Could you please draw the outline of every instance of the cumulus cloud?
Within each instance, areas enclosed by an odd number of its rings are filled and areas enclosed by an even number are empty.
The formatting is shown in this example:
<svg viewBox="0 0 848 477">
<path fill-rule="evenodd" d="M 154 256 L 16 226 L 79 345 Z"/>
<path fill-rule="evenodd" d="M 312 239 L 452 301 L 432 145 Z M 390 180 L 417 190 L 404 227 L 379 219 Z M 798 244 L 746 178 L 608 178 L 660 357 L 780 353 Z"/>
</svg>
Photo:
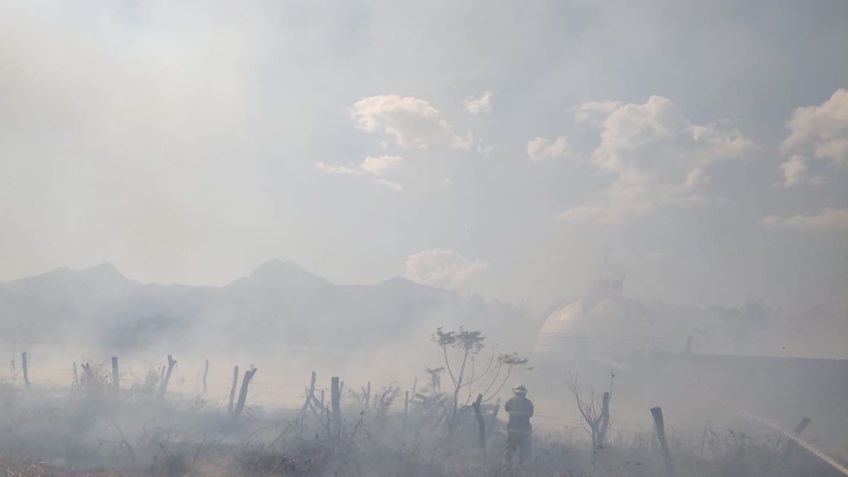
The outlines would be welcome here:
<svg viewBox="0 0 848 477">
<path fill-rule="evenodd" d="M 474 140 L 473 136 L 469 131 L 465 135 L 453 134 L 451 136 L 450 143 L 451 147 L 467 151 L 471 150 L 474 144 Z"/>
<path fill-rule="evenodd" d="M 786 161 L 782 163 L 780 167 L 783 177 L 783 185 L 789 187 L 803 183 L 817 184 L 822 182 L 822 178 L 818 176 L 809 176 L 808 173 L 809 166 L 807 160 L 802 155 L 793 155 Z"/>
<path fill-rule="evenodd" d="M 463 101 L 463 106 L 468 113 L 475 115 L 486 113 L 490 113 L 492 108 L 492 93 L 489 91 L 485 91 L 481 96 L 476 98 L 472 96 L 467 98 Z"/>
<path fill-rule="evenodd" d="M 584 220 L 605 223 L 621 223 L 666 206 L 676 207 L 701 204 L 712 200 L 702 188 L 709 180 L 709 168 L 718 161 L 741 158 L 755 148 L 754 144 L 737 130 L 717 124 L 698 125 L 691 123 L 671 100 L 660 96 L 652 96 L 644 104 L 612 102 L 598 102 L 581 105 L 574 109 L 576 115 L 599 131 L 600 145 L 591 153 L 591 162 L 599 171 L 609 174 L 614 178 L 612 184 L 591 202 L 573 207 L 558 216 L 564 220 Z"/>
<path fill-rule="evenodd" d="M 781 165 L 781 169 L 783 173 L 785 185 L 790 186 L 795 184 L 801 181 L 808 167 L 804 161 L 802 156 L 795 155 Z"/>
<path fill-rule="evenodd" d="M 401 148 L 427 150 L 434 146 L 446 146 L 467 149 L 471 147 L 467 138 L 454 133 L 446 120 L 442 118 L 440 112 L 427 101 L 419 98 L 394 94 L 386 94 L 364 98 L 353 105 L 351 116 L 359 129 L 369 133 L 381 133 Z"/>
<path fill-rule="evenodd" d="M 387 188 L 395 192 L 399 192 L 403 190 L 403 186 L 399 183 L 378 178 L 375 182 L 379 185 Z"/>
<path fill-rule="evenodd" d="M 574 114 L 576 122 L 596 127 L 602 125 L 604 120 L 616 109 L 620 107 L 622 103 L 618 101 L 592 101 L 583 103 L 569 110 Z"/>
<path fill-rule="evenodd" d="M 848 229 L 848 208 L 834 209 L 836 208 L 825 208 L 816 215 L 802 215 L 782 216 L 776 215 L 767 217 L 762 220 L 763 224 L 769 227 L 776 228 L 791 228 L 807 230 L 832 229 Z"/>
<path fill-rule="evenodd" d="M 456 289 L 464 283 L 474 274 L 485 268 L 488 263 L 478 260 L 471 260 L 456 251 L 440 249 L 431 249 L 415 253 L 407 257 L 405 263 L 405 274 L 407 278 L 418 283 L 445 289 Z"/>
<path fill-rule="evenodd" d="M 839 89 L 826 101 L 820 105 L 799 108 L 795 110 L 788 124 L 791 134 L 784 140 L 783 149 L 790 151 L 797 150 L 807 152 L 814 158 L 831 160 L 844 166 L 848 166 L 848 89 Z"/>
<path fill-rule="evenodd" d="M 781 165 L 785 185 L 790 186 L 805 182 L 809 161 L 814 160 L 826 161 L 837 167 L 848 167 L 848 89 L 839 89 L 826 101 L 819 105 L 796 108 L 786 126 L 791 131 L 782 144 L 782 153 L 789 155 L 789 159 Z"/>
<path fill-rule="evenodd" d="M 365 172 L 378 176 L 380 176 L 392 169 L 398 167 L 403 160 L 403 158 L 399 156 L 383 155 L 381 156 L 368 156 L 360 165 L 360 169 Z"/>
<path fill-rule="evenodd" d="M 529 158 L 534 161 L 541 161 L 547 159 L 562 157 L 569 155 L 571 152 L 566 137 L 559 136 L 553 140 L 551 140 L 541 137 L 537 137 L 528 142 L 526 149 Z"/>
<path fill-rule="evenodd" d="M 316 163 L 316 168 L 324 173 L 332 175 L 351 176 L 368 176 L 374 178 L 374 183 L 387 188 L 396 192 L 403 190 L 403 186 L 399 183 L 387 180 L 381 177 L 386 173 L 398 167 L 403 162 L 403 157 L 397 156 L 384 155 L 382 156 L 367 156 L 359 165 L 357 169 L 342 165 L 336 165 L 319 162 Z"/>
<path fill-rule="evenodd" d="M 333 175 L 349 175 L 356 176 L 364 174 L 361 170 L 355 169 L 345 166 L 328 164 L 324 162 L 316 162 L 316 168 L 323 172 Z"/>
</svg>

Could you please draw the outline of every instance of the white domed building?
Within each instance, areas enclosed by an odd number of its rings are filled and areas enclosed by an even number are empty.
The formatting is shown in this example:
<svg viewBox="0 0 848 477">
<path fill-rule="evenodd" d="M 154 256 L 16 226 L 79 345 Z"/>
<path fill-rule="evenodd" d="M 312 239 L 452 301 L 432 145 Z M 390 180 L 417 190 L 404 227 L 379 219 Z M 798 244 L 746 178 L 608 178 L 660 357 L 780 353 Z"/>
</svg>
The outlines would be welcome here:
<svg viewBox="0 0 848 477">
<path fill-rule="evenodd" d="M 655 352 L 677 352 L 694 351 L 702 353 L 735 353 L 738 347 L 736 327 L 739 320 L 723 308 L 700 309 L 671 305 L 659 302 L 646 302 L 625 297 L 622 292 L 626 273 L 623 267 L 608 262 L 597 267 L 589 292 L 584 296 L 557 308 L 547 317 L 538 335 L 534 352 L 537 359 L 573 356 L 596 358 L 608 358 Z"/>
</svg>

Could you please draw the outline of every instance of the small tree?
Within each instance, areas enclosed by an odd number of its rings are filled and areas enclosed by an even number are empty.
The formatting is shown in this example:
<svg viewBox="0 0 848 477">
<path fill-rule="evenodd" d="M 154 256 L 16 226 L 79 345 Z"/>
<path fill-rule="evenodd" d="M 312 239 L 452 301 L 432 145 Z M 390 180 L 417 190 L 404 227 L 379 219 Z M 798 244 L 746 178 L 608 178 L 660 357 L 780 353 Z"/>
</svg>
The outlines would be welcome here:
<svg viewBox="0 0 848 477">
<path fill-rule="evenodd" d="M 592 439 L 593 459 L 596 452 L 604 447 L 606 436 L 610 422 L 610 404 L 613 387 L 613 380 L 615 376 L 611 371 L 610 376 L 610 387 L 609 391 L 605 392 L 599 397 L 594 390 L 590 390 L 588 399 L 584 399 L 576 375 L 570 378 L 570 388 L 575 398 L 578 410 L 589 428 Z"/>
<path fill-rule="evenodd" d="M 456 427 L 460 410 L 468 406 L 476 394 L 482 395 L 481 402 L 486 402 L 496 396 L 504 387 L 514 368 L 526 366 L 528 360 L 515 353 L 497 354 L 496 349 L 492 347 L 490 356 L 483 370 L 476 369 L 477 358 L 485 346 L 484 342 L 485 338 L 480 331 L 468 331 L 459 326 L 459 330 L 446 331 L 441 326 L 433 333 L 433 340 L 441 349 L 445 368 L 451 381 L 452 391 L 449 397 L 447 426 L 449 433 L 453 433 Z M 463 399 L 463 391 L 467 392 Z"/>
</svg>

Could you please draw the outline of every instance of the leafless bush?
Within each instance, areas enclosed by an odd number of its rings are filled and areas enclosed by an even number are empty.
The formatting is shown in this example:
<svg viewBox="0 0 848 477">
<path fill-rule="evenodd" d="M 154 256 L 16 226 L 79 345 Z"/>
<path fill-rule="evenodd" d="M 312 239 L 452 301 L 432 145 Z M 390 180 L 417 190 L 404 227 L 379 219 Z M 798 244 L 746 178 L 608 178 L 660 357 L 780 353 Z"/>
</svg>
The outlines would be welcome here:
<svg viewBox="0 0 848 477">
<path fill-rule="evenodd" d="M 600 395 L 596 394 L 593 389 L 589 391 L 588 397 L 584 396 L 579 384 L 577 376 L 571 376 L 569 382 L 569 386 L 574 397 L 579 412 L 588 427 L 591 434 L 593 454 L 598 450 L 604 448 L 606 437 L 611 419 L 610 414 L 610 403 L 612 395 L 612 385 L 614 376 L 611 372 L 610 385 L 610 390 Z"/>
</svg>

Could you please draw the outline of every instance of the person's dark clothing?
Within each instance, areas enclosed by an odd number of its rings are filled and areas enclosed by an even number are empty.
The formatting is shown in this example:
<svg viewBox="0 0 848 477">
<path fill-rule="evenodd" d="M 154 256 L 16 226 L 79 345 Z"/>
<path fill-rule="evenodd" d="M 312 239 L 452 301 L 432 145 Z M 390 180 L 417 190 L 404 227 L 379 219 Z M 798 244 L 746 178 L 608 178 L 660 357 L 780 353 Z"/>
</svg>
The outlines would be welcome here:
<svg viewBox="0 0 848 477">
<path fill-rule="evenodd" d="M 517 432 L 509 431 L 507 438 L 506 459 L 509 464 L 512 465 L 515 453 L 518 452 L 519 456 L 519 463 L 522 464 L 530 460 L 531 454 L 531 442 L 532 436 L 530 432 Z"/>
<path fill-rule="evenodd" d="M 517 450 L 519 454 L 519 462 L 525 462 L 530 459 L 530 454 L 532 427 L 530 420 L 534 412 L 533 402 L 523 396 L 516 396 L 507 401 L 504 408 L 509 415 L 509 420 L 507 426 L 508 433 L 506 455 L 507 461 L 511 463 Z"/>
<path fill-rule="evenodd" d="M 507 401 L 504 408 L 509 415 L 509 419 L 507 427 L 508 431 L 527 432 L 532 432 L 532 427 L 530 423 L 530 419 L 533 415 L 534 411 L 534 407 L 532 401 L 523 396 L 515 396 Z"/>
</svg>

